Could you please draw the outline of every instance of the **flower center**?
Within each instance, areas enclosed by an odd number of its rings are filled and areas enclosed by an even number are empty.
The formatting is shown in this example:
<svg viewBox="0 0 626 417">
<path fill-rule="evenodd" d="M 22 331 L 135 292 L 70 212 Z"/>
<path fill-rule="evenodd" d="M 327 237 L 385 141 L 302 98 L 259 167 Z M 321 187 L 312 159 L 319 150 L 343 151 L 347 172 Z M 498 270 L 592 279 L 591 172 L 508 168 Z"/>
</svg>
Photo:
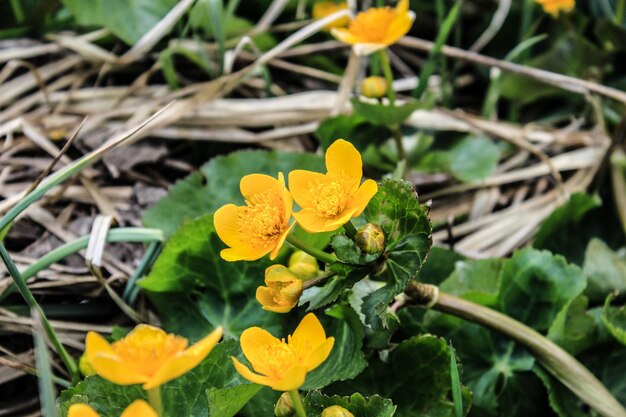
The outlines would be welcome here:
<svg viewBox="0 0 626 417">
<path fill-rule="evenodd" d="M 292 284 L 291 282 L 284 282 L 277 281 L 273 282 L 269 282 L 268 285 L 271 291 L 273 300 L 277 305 L 289 305 L 287 298 L 281 294 L 282 290 Z"/>
<path fill-rule="evenodd" d="M 282 340 L 281 343 L 276 343 L 266 346 L 266 351 L 262 362 L 259 367 L 261 369 L 254 369 L 257 371 L 269 377 L 280 378 L 288 369 L 297 364 L 298 361 L 294 351 L 291 347 Z"/>
<path fill-rule="evenodd" d="M 246 198 L 247 206 L 243 212 L 240 221 L 240 232 L 245 238 L 249 238 L 251 243 L 255 246 L 264 246 L 277 238 L 284 230 L 287 225 L 288 219 L 285 219 L 284 206 L 281 196 L 276 190 L 269 190 Z"/>
<path fill-rule="evenodd" d="M 325 183 L 317 184 L 312 191 L 314 198 L 315 207 L 318 214 L 324 217 L 331 218 L 341 213 L 345 207 L 348 197 L 347 193 L 339 180 L 335 180 Z"/>
<path fill-rule="evenodd" d="M 371 8 L 358 14 L 354 20 L 350 23 L 349 30 L 351 33 L 363 39 L 365 43 L 377 43 L 382 41 L 385 37 L 389 28 L 396 17 L 396 10 L 389 7 L 383 8 Z"/>
<path fill-rule="evenodd" d="M 168 334 L 164 332 L 150 331 L 134 331 L 126 337 L 112 344 L 113 351 L 122 358 L 124 362 L 143 375 L 152 376 L 157 372 L 166 361 L 186 348 L 188 343 L 186 339 L 172 334 Z"/>
</svg>

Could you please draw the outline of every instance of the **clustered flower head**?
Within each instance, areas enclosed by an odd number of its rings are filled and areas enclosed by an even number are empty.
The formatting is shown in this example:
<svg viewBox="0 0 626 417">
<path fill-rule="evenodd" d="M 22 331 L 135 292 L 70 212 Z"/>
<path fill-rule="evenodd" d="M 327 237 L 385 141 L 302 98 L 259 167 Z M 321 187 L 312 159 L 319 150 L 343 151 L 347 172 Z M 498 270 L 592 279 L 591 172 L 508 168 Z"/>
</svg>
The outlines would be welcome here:
<svg viewBox="0 0 626 417">
<path fill-rule="evenodd" d="M 332 28 L 331 33 L 334 37 L 343 42 L 353 46 L 354 52 L 358 55 L 368 55 L 379 50 L 386 48 L 396 42 L 410 30 L 416 15 L 409 8 L 409 0 L 400 0 L 395 8 L 386 7 L 370 8 L 357 14 L 347 28 Z"/>
<path fill-rule="evenodd" d="M 86 339 L 86 355 L 94 371 L 103 378 L 119 385 L 142 384 L 145 390 L 150 390 L 182 375 L 195 367 L 206 357 L 219 341 L 222 335 L 222 328 L 219 327 L 203 339 L 189 347 L 187 339 L 166 332 L 159 328 L 150 325 L 140 324 L 125 337 L 111 344 L 96 332 L 89 332 Z"/>
<path fill-rule="evenodd" d="M 305 316 L 292 335 L 288 336 L 287 341 L 278 339 L 265 330 L 258 327 L 249 328 L 242 333 L 240 341 L 243 354 L 250 363 L 254 371 L 251 370 L 234 357 L 232 359 L 236 369 L 246 379 L 257 384 L 268 386 L 277 391 L 289 391 L 296 390 L 304 384 L 307 373 L 315 369 L 327 359 L 334 345 L 334 337 L 327 337 L 321 323 L 312 312 Z"/>
<path fill-rule="evenodd" d="M 149 404 L 142 400 L 136 400 L 127 407 L 121 415 L 120 417 L 158 417 L 157 413 Z M 72 404 L 68 411 L 67 417 L 100 417 L 98 413 L 93 408 L 86 404 Z"/>
<path fill-rule="evenodd" d="M 575 0 L 536 0 L 536 2 L 542 6 L 544 11 L 554 17 L 558 17 L 561 12 L 567 13 L 573 10 L 575 6 Z"/>
</svg>

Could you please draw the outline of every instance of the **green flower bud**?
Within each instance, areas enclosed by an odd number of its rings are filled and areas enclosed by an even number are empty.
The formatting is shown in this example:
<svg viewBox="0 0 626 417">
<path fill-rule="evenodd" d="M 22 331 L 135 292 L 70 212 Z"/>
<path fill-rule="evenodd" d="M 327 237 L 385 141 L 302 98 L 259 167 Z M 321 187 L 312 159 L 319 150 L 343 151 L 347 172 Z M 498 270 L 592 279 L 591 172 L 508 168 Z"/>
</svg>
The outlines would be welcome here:
<svg viewBox="0 0 626 417">
<path fill-rule="evenodd" d="M 338 405 L 334 405 L 324 409 L 321 414 L 321 417 L 354 417 L 354 416 L 351 412 L 344 408 Z"/>
<path fill-rule="evenodd" d="M 316 258 L 310 255 L 303 251 L 297 250 L 290 256 L 288 264 L 289 266 L 289 270 L 299 278 L 304 281 L 316 277 L 319 273 L 319 267 Z"/>
<path fill-rule="evenodd" d="M 295 411 L 291 397 L 289 392 L 283 392 L 278 401 L 275 407 L 274 412 L 275 417 L 290 417 L 294 415 Z"/>
<path fill-rule="evenodd" d="M 358 228 L 356 236 L 356 243 L 360 249 L 369 254 L 379 253 L 385 251 L 385 234 L 381 227 L 372 223 L 368 223 Z"/>
<path fill-rule="evenodd" d="M 379 98 L 384 97 L 387 93 L 388 86 L 387 82 L 383 77 L 377 76 L 371 76 L 366 78 L 361 82 L 360 86 L 360 90 L 362 94 L 366 97 L 371 98 Z"/>
</svg>

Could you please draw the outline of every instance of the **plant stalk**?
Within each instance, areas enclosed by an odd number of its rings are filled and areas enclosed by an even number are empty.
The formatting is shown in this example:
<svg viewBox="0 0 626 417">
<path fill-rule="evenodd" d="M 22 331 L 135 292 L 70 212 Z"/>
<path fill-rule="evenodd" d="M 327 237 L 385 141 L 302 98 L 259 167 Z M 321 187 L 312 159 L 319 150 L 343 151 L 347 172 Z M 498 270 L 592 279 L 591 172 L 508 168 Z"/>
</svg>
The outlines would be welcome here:
<svg viewBox="0 0 626 417">
<path fill-rule="evenodd" d="M 328 264 L 332 264 L 337 262 L 338 260 L 336 256 L 315 248 L 302 241 L 296 237 L 292 234 L 288 235 L 286 240 L 292 245 L 297 248 L 305 252 L 323 262 Z"/>
<path fill-rule="evenodd" d="M 626 411 L 601 382 L 586 368 L 572 356 L 560 347 L 536 331 L 516 320 L 506 315 L 491 309 L 446 293 L 440 292 L 436 286 L 413 281 L 407 286 L 406 293 L 410 298 L 419 304 L 430 307 L 436 310 L 453 315 L 495 330 L 511 338 L 525 347 L 532 353 L 542 366 L 582 400 L 602 416 L 607 417 L 626 417 Z"/>
<path fill-rule="evenodd" d="M 297 417 L 307 417 L 307 415 L 300 395 L 297 389 L 293 390 L 289 391 L 289 392 L 296 414 Z"/>
<path fill-rule="evenodd" d="M 393 75 L 391 67 L 387 49 L 383 49 L 379 52 L 380 60 L 383 71 L 387 84 L 387 94 L 389 101 L 389 106 L 394 107 L 396 98 L 395 92 L 393 88 Z"/>
<path fill-rule="evenodd" d="M 163 410 L 163 406 L 162 402 L 161 389 L 159 385 L 157 387 L 147 390 L 148 398 L 148 402 L 155 411 L 159 417 L 164 417 Z"/>
<path fill-rule="evenodd" d="M 76 362 L 73 359 L 69 354 L 58 338 L 54 330 L 47 319 L 42 309 L 37 302 L 10 256 L 4 245 L 0 242 L 0 255 L 9 273 L 12 277 L 14 282 L 30 309 L 35 311 L 41 318 L 42 326 L 53 346 L 59 355 L 72 379 L 74 384 L 80 380 L 80 376 Z"/>
<path fill-rule="evenodd" d="M 350 239 L 355 240 L 356 236 L 357 230 L 350 220 L 343 226 L 343 227 L 346 234 Z"/>
</svg>

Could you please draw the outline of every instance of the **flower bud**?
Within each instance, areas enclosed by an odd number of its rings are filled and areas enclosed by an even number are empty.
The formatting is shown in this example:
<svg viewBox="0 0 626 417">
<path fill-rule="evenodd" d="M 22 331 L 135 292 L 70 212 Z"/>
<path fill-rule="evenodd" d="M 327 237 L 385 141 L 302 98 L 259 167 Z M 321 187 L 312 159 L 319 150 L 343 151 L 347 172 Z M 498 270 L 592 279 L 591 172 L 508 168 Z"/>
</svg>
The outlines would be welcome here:
<svg viewBox="0 0 626 417">
<path fill-rule="evenodd" d="M 296 306 L 303 290 L 303 282 L 297 276 L 286 267 L 282 265 L 272 265 L 265 270 L 265 281 L 266 287 L 258 287 L 256 293 L 256 298 L 264 310 L 280 313 L 286 313 Z"/>
<path fill-rule="evenodd" d="M 342 407 L 338 405 L 334 405 L 324 409 L 321 414 L 321 417 L 354 417 L 354 415 L 349 411 L 343 407 Z"/>
<path fill-rule="evenodd" d="M 372 223 L 368 223 L 358 228 L 356 236 L 356 242 L 358 247 L 365 252 L 369 254 L 379 253 L 385 251 L 385 234 L 381 227 Z"/>
<path fill-rule="evenodd" d="M 319 267 L 316 258 L 310 255 L 303 251 L 297 250 L 290 256 L 288 264 L 289 266 L 289 270 L 295 274 L 299 278 L 304 281 L 313 278 L 319 274 Z"/>
<path fill-rule="evenodd" d="M 82 375 L 86 377 L 88 376 L 95 375 L 96 373 L 87 356 L 86 353 L 82 353 L 84 354 L 79 358 L 79 370 Z"/>
<path fill-rule="evenodd" d="M 294 415 L 295 411 L 291 397 L 289 392 L 283 392 L 275 406 L 274 411 L 274 415 L 277 417 L 290 417 Z"/>
<path fill-rule="evenodd" d="M 360 90 L 362 94 L 366 97 L 371 98 L 379 98 L 384 97 L 387 93 L 388 86 L 387 82 L 383 77 L 377 76 L 371 76 L 366 78 L 361 82 L 360 86 Z"/>
</svg>

